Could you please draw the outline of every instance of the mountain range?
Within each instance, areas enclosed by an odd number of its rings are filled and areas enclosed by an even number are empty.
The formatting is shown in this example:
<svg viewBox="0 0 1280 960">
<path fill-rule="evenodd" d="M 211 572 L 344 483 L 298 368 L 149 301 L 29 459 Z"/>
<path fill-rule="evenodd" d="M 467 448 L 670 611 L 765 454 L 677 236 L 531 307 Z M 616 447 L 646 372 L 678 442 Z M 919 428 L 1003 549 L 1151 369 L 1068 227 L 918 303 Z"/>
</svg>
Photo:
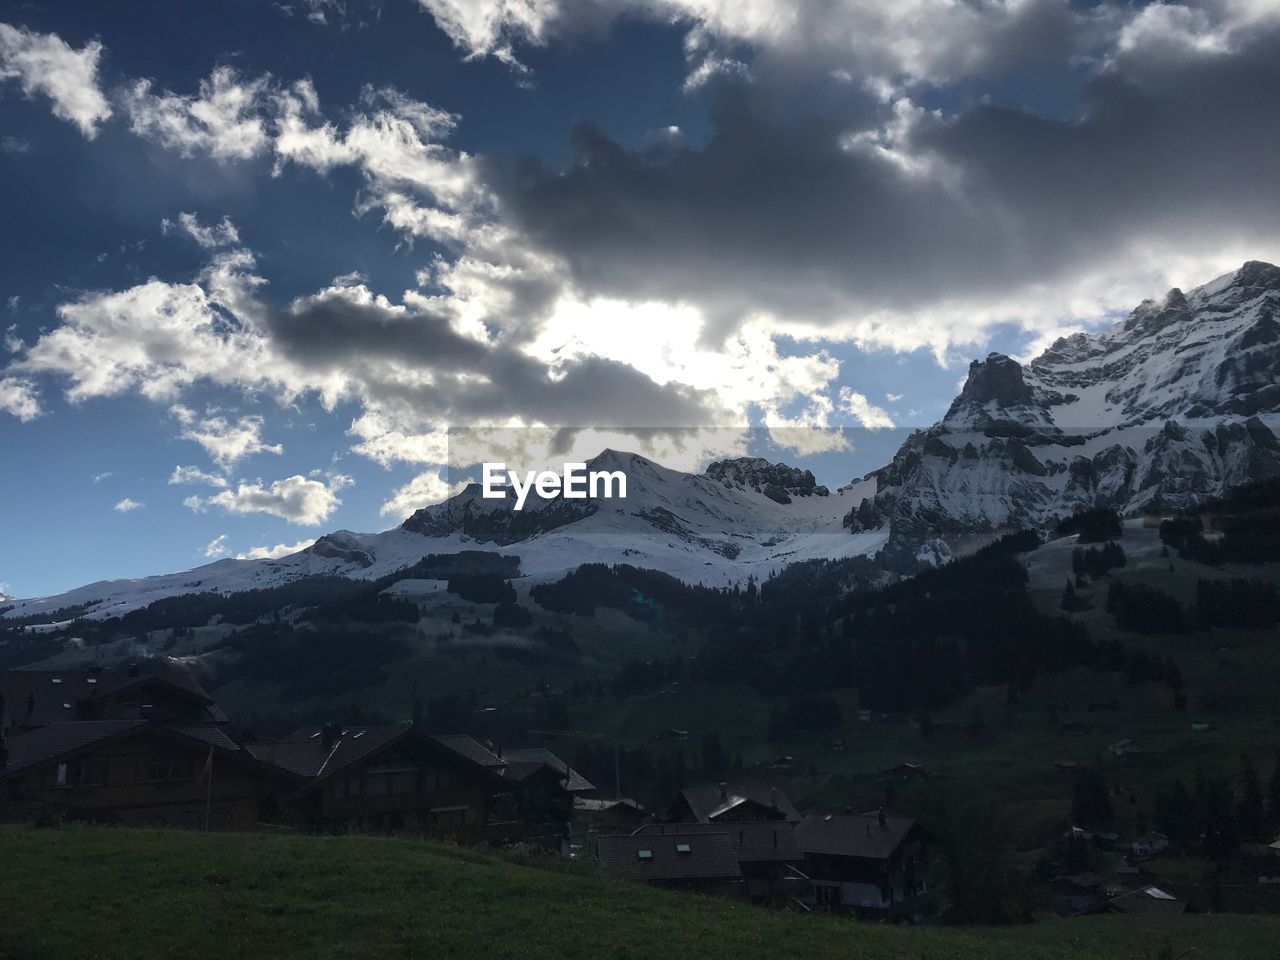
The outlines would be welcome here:
<svg viewBox="0 0 1280 960">
<path fill-rule="evenodd" d="M 69 609 L 90 617 L 113 617 L 167 596 L 205 591 L 238 592 L 325 574 L 374 580 L 431 555 L 481 549 L 519 556 L 522 575 L 547 580 L 591 561 L 656 568 L 687 581 L 719 585 L 760 577 L 798 560 L 865 555 L 901 572 L 943 561 L 1007 529 L 1043 529 L 1083 508 L 1106 505 L 1128 514 L 1181 509 L 1240 483 L 1280 474 L 1280 267 L 1251 261 L 1238 270 L 1186 293 L 1176 289 L 1142 304 L 1107 331 L 1063 337 L 1027 365 L 997 353 L 972 364 L 965 385 L 941 421 L 909 436 L 888 464 L 834 491 L 817 484 L 811 472 L 753 457 L 718 461 L 696 474 L 669 469 L 636 454 L 606 450 L 587 465 L 594 470 L 624 470 L 629 481 L 626 499 L 531 498 L 522 511 L 512 510 L 514 499 L 486 500 L 475 483 L 447 501 L 419 510 L 394 529 L 374 534 L 331 532 L 300 553 L 272 560 L 221 560 L 190 571 L 135 580 L 103 581 L 50 597 L 12 601 L 6 617 L 41 615 Z"/>
</svg>

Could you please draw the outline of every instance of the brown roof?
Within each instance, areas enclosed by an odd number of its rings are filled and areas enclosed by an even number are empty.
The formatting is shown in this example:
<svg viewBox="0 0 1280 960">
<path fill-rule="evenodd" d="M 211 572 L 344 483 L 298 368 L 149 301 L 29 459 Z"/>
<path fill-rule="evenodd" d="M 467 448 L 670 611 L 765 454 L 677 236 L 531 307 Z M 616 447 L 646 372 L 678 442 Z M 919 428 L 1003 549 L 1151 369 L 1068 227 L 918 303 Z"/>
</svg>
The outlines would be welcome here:
<svg viewBox="0 0 1280 960">
<path fill-rule="evenodd" d="M 548 768 L 563 776 L 567 776 L 566 790 L 571 793 L 588 792 L 596 789 L 593 785 L 552 752 L 544 748 L 519 749 L 505 750 L 500 759 L 506 763 L 504 774 L 506 778 L 518 781 L 523 780 L 544 768 Z"/>
<path fill-rule="evenodd" d="M 147 725 L 147 720 L 120 720 L 54 723 L 8 739 L 8 763 L 0 772 L 0 776 L 7 776 L 101 742 L 132 732 Z"/>
<path fill-rule="evenodd" d="M 580 811 L 588 813 L 603 813 L 615 810 L 628 810 L 638 814 L 645 814 L 644 806 L 632 798 L 622 798 L 618 799 L 606 798 L 602 799 L 594 798 L 574 797 L 574 809 Z"/>
<path fill-rule="evenodd" d="M 602 871 L 629 879 L 652 882 L 664 882 L 694 880 L 738 880 L 741 876 L 738 856 L 726 833 L 698 834 L 652 836 L 640 834 L 603 836 L 597 840 L 597 854 Z"/>
<path fill-rule="evenodd" d="M 801 816 L 781 790 L 766 784 L 753 783 L 727 785 L 723 791 L 717 786 L 684 789 L 681 793 L 696 822 L 708 823 L 750 803 L 766 810 L 776 809 L 782 819 L 792 823 L 800 822 Z"/>
<path fill-rule="evenodd" d="M 795 828 L 796 842 L 804 854 L 820 854 L 881 860 L 890 858 L 916 826 L 916 821 L 911 818 L 888 816 L 882 825 L 877 814 L 861 815 L 817 815 L 804 818 Z"/>
<path fill-rule="evenodd" d="M 173 725 L 142 719 L 83 721 L 51 724 L 8 739 L 8 763 L 0 772 L 0 778 L 14 775 L 28 768 L 60 759 L 97 744 L 129 737 L 144 731 L 172 740 L 188 741 L 201 748 L 212 747 L 224 753 L 242 755 L 247 761 L 252 758 L 216 724 Z"/>
<path fill-rule="evenodd" d="M 472 762 L 485 767 L 501 767 L 505 765 L 505 761 L 478 740 L 468 735 L 456 734 L 452 735 L 437 735 L 430 738 L 437 743 L 465 757 Z"/>
<path fill-rule="evenodd" d="M 631 835 L 654 837 L 708 836 L 719 835 L 727 837 L 740 863 L 787 862 L 799 862 L 804 858 L 796 842 L 794 827 L 785 821 L 747 821 L 736 823 L 710 824 L 651 823 L 640 827 Z"/>
<path fill-rule="evenodd" d="M 226 718 L 199 683 L 186 671 L 172 667 L 147 664 L 131 677 L 131 670 L 91 667 L 57 670 L 16 670 L 0 671 L 0 698 L 3 708 L 0 718 L 0 730 L 13 726 L 39 726 L 82 719 L 82 712 L 89 703 L 121 694 L 134 686 L 159 683 L 200 703 L 205 709 L 205 719 L 212 722 L 226 722 Z"/>
<path fill-rule="evenodd" d="M 356 726 L 336 730 L 334 740 L 326 745 L 323 727 L 312 726 L 300 728 L 280 740 L 246 743 L 246 750 L 259 759 L 306 778 L 325 778 L 350 766 L 407 735 L 413 729 L 410 723 L 392 725 Z"/>
<path fill-rule="evenodd" d="M 461 752 L 454 747 L 454 743 L 472 738 L 422 736 L 414 732 L 411 722 L 383 725 L 357 725 L 335 729 L 333 738 L 327 745 L 323 727 L 314 726 L 302 727 L 280 740 L 247 743 L 245 747 L 255 758 L 314 782 L 304 788 L 304 792 L 407 737 L 461 766 L 470 769 L 501 789 L 503 785 L 499 771 L 473 759 L 474 753 Z"/>
<path fill-rule="evenodd" d="M 1112 898 L 1107 904 L 1107 909 L 1133 914 L 1181 914 L 1186 911 L 1187 904 L 1161 888 L 1154 886 L 1149 886 Z"/>
</svg>

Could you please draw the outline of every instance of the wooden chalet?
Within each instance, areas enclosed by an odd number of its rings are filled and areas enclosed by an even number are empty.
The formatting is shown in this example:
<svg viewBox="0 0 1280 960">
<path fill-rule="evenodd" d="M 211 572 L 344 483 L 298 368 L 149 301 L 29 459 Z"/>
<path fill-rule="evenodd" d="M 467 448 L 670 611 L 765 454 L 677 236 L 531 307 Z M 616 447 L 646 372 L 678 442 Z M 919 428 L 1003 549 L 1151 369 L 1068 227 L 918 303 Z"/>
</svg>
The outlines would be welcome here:
<svg viewBox="0 0 1280 960">
<path fill-rule="evenodd" d="M 145 719 L 111 719 L 53 723 L 9 738 L 0 752 L 0 798 L 7 800 L 6 809 L 19 812 L 24 819 L 56 815 L 68 818 L 126 825 L 219 830 L 252 830 L 257 823 L 264 798 L 289 792 L 294 778 L 259 761 L 233 741 L 217 724 L 177 724 Z"/>
<path fill-rule="evenodd" d="M 808 884 L 800 870 L 804 859 L 796 843 L 793 825 L 785 820 L 757 820 L 719 823 L 649 823 L 637 829 L 631 836 L 680 841 L 715 836 L 726 837 L 737 861 L 743 883 L 739 893 L 754 902 L 781 903 L 805 892 Z"/>
<path fill-rule="evenodd" d="M 575 796 L 573 803 L 573 812 L 575 822 L 593 830 L 609 833 L 617 832 L 622 833 L 630 832 L 652 819 L 642 804 L 630 798 L 604 799 Z"/>
<path fill-rule="evenodd" d="M 575 798 L 595 791 L 595 786 L 588 781 L 552 752 L 544 748 L 502 749 L 496 754 L 502 763 L 499 769 L 504 779 L 512 785 L 517 804 L 516 816 L 524 823 L 568 825 L 574 817 Z"/>
<path fill-rule="evenodd" d="M 1106 896 L 1105 882 L 1102 877 L 1092 872 L 1083 872 L 1055 877 L 1051 884 L 1055 899 L 1066 912 L 1075 913 L 1091 910 L 1102 902 Z"/>
<path fill-rule="evenodd" d="M 801 820 L 800 814 L 781 790 L 766 784 L 750 783 L 731 785 L 722 783 L 713 787 L 689 788 L 682 790 L 673 804 L 667 819 L 674 822 L 705 823 L 735 823 L 747 821 L 782 821 L 794 824 Z"/>
<path fill-rule="evenodd" d="M 167 667 L 133 665 L 122 669 L 92 667 L 64 670 L 12 670 L 0 672 L 0 740 L 19 735 L 53 724 L 86 721 L 145 719 L 163 723 L 227 725 L 228 719 L 198 682 L 186 672 Z"/>
<path fill-rule="evenodd" d="M 804 872 L 810 879 L 810 890 L 804 902 L 816 908 L 855 913 L 863 917 L 907 921 L 921 921 L 936 912 L 936 902 L 930 862 L 932 839 L 912 818 L 888 816 L 883 811 L 864 815 L 822 815 L 805 817 L 795 828 L 795 840 L 804 858 Z"/>
<path fill-rule="evenodd" d="M 313 829 L 384 831 L 412 830 L 468 842 L 486 838 L 492 796 L 510 790 L 492 753 L 472 738 L 436 738 L 421 734 L 409 723 L 382 725 L 304 727 L 279 740 L 246 744 L 246 749 L 259 760 L 298 778 L 299 784 L 286 799 L 287 818 Z"/>
<path fill-rule="evenodd" d="M 1132 914 L 1152 914 L 1179 915 L 1187 910 L 1187 902 L 1158 886 L 1149 885 L 1111 898 L 1100 907 L 1106 912 Z"/>
<path fill-rule="evenodd" d="M 602 872 L 620 878 L 663 887 L 726 896 L 742 896 L 745 885 L 737 853 L 727 832 L 650 835 L 642 833 L 611 835 L 598 838 L 596 846 L 597 856 Z"/>
</svg>

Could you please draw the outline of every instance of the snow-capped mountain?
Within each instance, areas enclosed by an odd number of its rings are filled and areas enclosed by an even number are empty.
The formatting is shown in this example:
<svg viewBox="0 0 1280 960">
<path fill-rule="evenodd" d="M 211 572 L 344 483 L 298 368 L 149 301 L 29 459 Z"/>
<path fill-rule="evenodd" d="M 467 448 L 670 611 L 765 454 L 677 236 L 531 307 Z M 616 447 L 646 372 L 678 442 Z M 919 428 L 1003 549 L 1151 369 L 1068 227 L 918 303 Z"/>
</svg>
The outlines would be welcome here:
<svg viewBox="0 0 1280 960">
<path fill-rule="evenodd" d="M 625 563 L 662 570 L 693 583 L 724 584 L 762 576 L 800 559 L 878 554 L 888 568 L 938 561 L 1005 528 L 1044 527 L 1084 506 L 1112 505 L 1129 514 L 1185 506 L 1240 483 L 1280 473 L 1280 267 L 1255 262 L 1186 294 L 1176 290 L 1142 305 L 1106 332 L 1062 338 L 1027 366 L 998 353 L 972 364 L 967 382 L 941 422 L 910 437 L 888 465 L 835 492 L 817 484 L 811 472 L 757 458 L 719 461 L 697 475 L 668 469 L 635 454 L 605 451 L 587 466 L 590 470 L 623 470 L 629 482 L 626 499 L 541 499 L 532 493 L 521 512 L 512 509 L 514 499 L 485 499 L 474 484 L 446 502 L 419 510 L 395 529 L 375 534 L 332 532 L 304 551 L 275 560 L 222 560 L 191 571 L 137 580 L 99 582 L 53 597 L 13 602 L 9 617 L 71 609 L 95 618 L 118 615 L 167 596 L 202 591 L 231 592 L 273 586 L 316 574 L 375 579 L 408 567 L 426 555 L 483 550 L 519 555 L 522 575 L 550 579 L 587 562 Z"/>
<path fill-rule="evenodd" d="M 1109 505 L 1129 514 L 1183 507 L 1242 482 L 1280 474 L 1280 324 L 1280 267 L 1250 261 L 1239 270 L 1188 293 L 1173 289 L 1162 300 L 1145 302 L 1110 330 L 1060 339 L 1026 367 L 999 353 L 972 364 L 966 385 L 941 422 L 910 437 L 890 463 L 871 475 L 877 491 L 845 519 L 852 531 L 891 530 L 890 558 L 913 553 L 926 560 L 947 556 L 965 537 L 1007 527 L 1041 527 L 1084 506 Z"/>
<path fill-rule="evenodd" d="M 553 578 L 588 562 L 625 563 L 661 570 L 691 582 L 721 585 L 768 573 L 801 559 L 872 554 L 882 546 L 889 532 L 872 530 L 850 536 L 841 519 L 874 489 L 871 482 L 856 484 L 834 494 L 815 484 L 811 473 L 752 459 L 715 463 L 702 475 L 667 469 L 639 455 L 608 450 L 588 463 L 588 470 L 623 471 L 627 477 L 626 499 L 541 499 L 531 492 L 522 512 L 512 511 L 513 493 L 504 500 L 484 499 L 476 483 L 445 502 L 419 510 L 397 528 L 373 535 L 339 531 L 322 537 L 306 550 L 275 560 L 221 560 L 184 573 L 124 581 L 102 581 L 53 597 L 16 601 L 9 617 L 79 608 L 89 617 L 117 616 L 166 596 L 203 591 L 232 592 L 274 586 L 309 576 L 330 574 L 371 580 L 398 571 L 429 555 L 484 550 L 520 556 L 522 574 L 537 579 Z"/>
</svg>

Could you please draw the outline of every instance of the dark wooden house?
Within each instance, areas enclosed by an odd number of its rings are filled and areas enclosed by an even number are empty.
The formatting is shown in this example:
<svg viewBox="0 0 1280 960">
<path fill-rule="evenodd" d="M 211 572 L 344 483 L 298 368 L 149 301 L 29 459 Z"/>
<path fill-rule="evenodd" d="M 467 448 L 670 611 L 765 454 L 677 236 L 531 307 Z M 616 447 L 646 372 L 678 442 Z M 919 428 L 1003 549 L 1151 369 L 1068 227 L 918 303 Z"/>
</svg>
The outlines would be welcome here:
<svg viewBox="0 0 1280 960">
<path fill-rule="evenodd" d="M 574 798 L 593 792 L 595 786 L 546 748 L 503 749 L 498 755 L 503 764 L 500 769 L 504 779 L 514 786 L 518 817 L 523 823 L 568 825 L 574 817 Z"/>
<path fill-rule="evenodd" d="M 663 887 L 733 897 L 743 895 L 745 884 L 737 854 L 727 832 L 655 835 L 641 833 L 604 836 L 597 839 L 597 856 L 602 872 L 617 877 Z"/>
<path fill-rule="evenodd" d="M 815 907 L 901 921 L 925 919 L 937 910 L 930 863 L 932 838 L 911 818 L 888 816 L 882 812 L 863 815 L 821 815 L 805 817 L 795 828 L 795 840 L 804 858 L 804 871 L 810 879 L 811 888 L 806 901 Z"/>
<path fill-rule="evenodd" d="M 177 724 L 145 719 L 110 719 L 52 723 L 9 738 L 0 752 L 0 798 L 6 801 L 5 808 L 25 818 L 59 815 L 67 818 L 128 825 L 221 830 L 250 830 L 257 824 L 264 798 L 286 795 L 297 779 L 257 760 L 227 736 L 217 724 Z"/>
<path fill-rule="evenodd" d="M 573 813 L 575 822 L 590 830 L 606 833 L 624 833 L 631 832 L 652 819 L 642 804 L 630 798 L 605 799 L 576 796 L 574 800 Z"/>
<path fill-rule="evenodd" d="M 486 837 L 492 796 L 511 790 L 492 754 L 472 738 L 435 738 L 418 733 L 410 723 L 384 725 L 304 727 L 281 740 L 246 744 L 246 749 L 258 759 L 299 778 L 300 784 L 286 799 L 290 817 L 305 826 L 372 831 L 411 830 L 470 842 Z"/>
<path fill-rule="evenodd" d="M 749 821 L 781 821 L 794 824 L 801 820 L 799 813 L 780 789 L 766 784 L 748 783 L 731 785 L 722 783 L 712 787 L 689 788 L 682 790 L 671 807 L 668 820 L 675 822 L 708 823 L 733 823 Z"/>
<path fill-rule="evenodd" d="M 758 820 L 720 823 L 651 823 L 638 828 L 632 836 L 675 840 L 716 836 L 726 837 L 737 860 L 743 883 L 738 892 L 754 902 L 781 903 L 805 893 L 808 885 L 801 872 L 803 857 L 796 843 L 793 825 L 784 820 Z"/>
<path fill-rule="evenodd" d="M 92 667 L 62 670 L 12 670 L 0 672 L 0 740 L 32 731 L 51 724 L 88 721 L 145 719 L 165 723 L 226 725 L 227 718 L 200 684 L 185 671 L 170 667 L 149 664 L 115 669 Z"/>
</svg>

